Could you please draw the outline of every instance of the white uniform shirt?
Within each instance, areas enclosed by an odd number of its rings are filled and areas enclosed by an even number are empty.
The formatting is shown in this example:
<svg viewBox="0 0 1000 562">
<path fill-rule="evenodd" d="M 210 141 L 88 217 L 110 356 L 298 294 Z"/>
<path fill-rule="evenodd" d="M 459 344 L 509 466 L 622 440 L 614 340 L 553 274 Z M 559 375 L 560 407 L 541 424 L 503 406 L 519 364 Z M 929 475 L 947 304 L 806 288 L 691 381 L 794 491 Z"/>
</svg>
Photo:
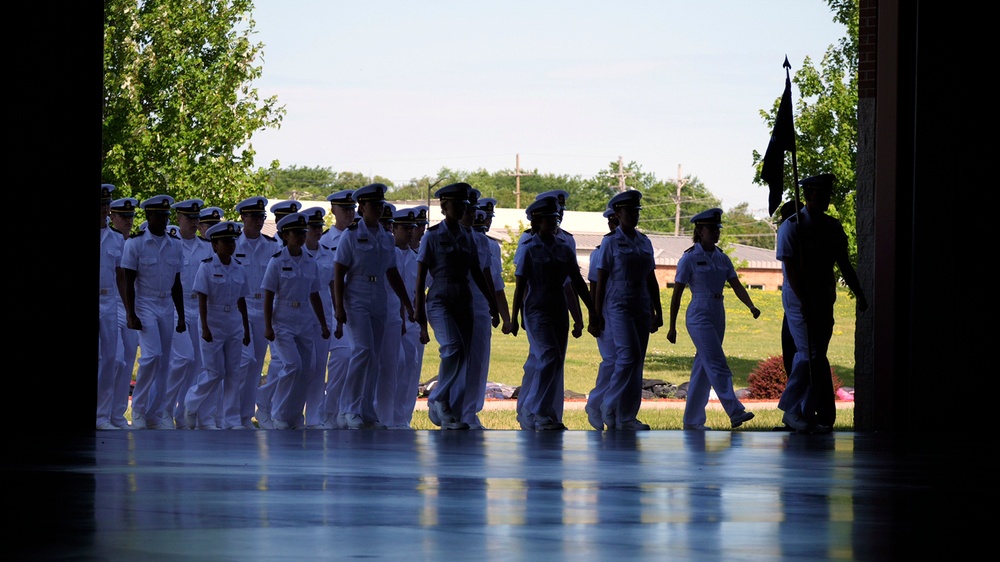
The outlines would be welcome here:
<svg viewBox="0 0 1000 562">
<path fill-rule="evenodd" d="M 100 279 L 99 283 L 100 293 L 100 315 L 117 315 L 117 304 L 120 300 L 117 285 L 117 269 L 121 264 L 125 240 L 118 232 L 106 227 L 101 230 L 100 255 Z"/>
<path fill-rule="evenodd" d="M 137 271 L 135 286 L 136 296 L 169 297 L 176 276 L 180 273 L 183 260 L 179 239 L 168 234 L 157 237 L 147 230 L 143 230 L 125 240 L 121 267 Z"/>
</svg>

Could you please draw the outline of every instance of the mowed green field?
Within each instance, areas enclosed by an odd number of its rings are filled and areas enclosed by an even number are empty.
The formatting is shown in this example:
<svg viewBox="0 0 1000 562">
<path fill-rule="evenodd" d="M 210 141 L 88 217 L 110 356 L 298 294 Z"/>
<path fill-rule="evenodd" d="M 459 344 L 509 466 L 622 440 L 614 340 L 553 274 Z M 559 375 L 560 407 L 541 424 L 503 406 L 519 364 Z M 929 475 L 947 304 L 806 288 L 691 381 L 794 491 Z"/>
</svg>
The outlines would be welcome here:
<svg viewBox="0 0 1000 562">
<path fill-rule="evenodd" d="M 780 291 L 748 290 L 753 302 L 761 311 L 761 316 L 755 321 L 749 311 L 727 287 L 725 294 L 727 325 L 724 347 L 734 376 L 734 386 L 738 389 L 747 387 L 747 377 L 761 360 L 781 354 L 780 334 L 783 314 Z M 664 315 L 664 326 L 650 336 L 643 378 L 662 380 L 677 386 L 689 380 L 695 349 L 685 328 L 685 312 L 690 299 L 690 291 L 685 291 L 677 321 L 677 344 L 670 344 L 666 339 L 666 329 L 669 322 L 669 301 L 672 290 L 665 289 L 660 292 Z M 854 358 L 855 302 L 846 291 L 840 291 L 835 310 L 835 328 L 828 355 L 835 373 L 845 387 L 854 387 Z M 489 381 L 510 386 L 520 386 L 523 373 L 522 367 L 528 352 L 528 340 L 522 331 L 517 337 L 503 334 L 497 327 L 492 336 Z M 565 365 L 565 390 L 586 394 L 593 388 L 600 359 L 595 338 L 585 331 L 578 340 L 570 337 Z M 421 381 L 427 381 L 436 376 L 438 367 L 438 348 L 433 333 L 424 355 Z M 507 286 L 508 303 L 512 295 L 512 287 Z"/>
</svg>

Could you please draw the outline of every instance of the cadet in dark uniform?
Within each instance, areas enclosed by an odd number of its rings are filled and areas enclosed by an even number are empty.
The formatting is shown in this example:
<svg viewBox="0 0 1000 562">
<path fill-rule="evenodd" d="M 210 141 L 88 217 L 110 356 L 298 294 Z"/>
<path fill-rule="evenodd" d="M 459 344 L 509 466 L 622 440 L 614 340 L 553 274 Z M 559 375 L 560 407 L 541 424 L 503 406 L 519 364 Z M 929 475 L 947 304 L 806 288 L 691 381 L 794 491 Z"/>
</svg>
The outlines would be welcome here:
<svg viewBox="0 0 1000 562">
<path fill-rule="evenodd" d="M 602 359 L 599 365 L 594 387 L 587 396 L 587 403 L 585 407 L 589 423 L 598 431 L 604 430 L 605 426 L 600 411 L 604 395 L 614 370 L 615 358 L 615 350 L 613 337 L 610 331 L 604 330 L 597 338 L 598 349 Z M 592 299 L 598 278 L 598 268 L 602 248 L 600 243 L 591 254 L 588 272 Z M 613 209 L 607 208 L 602 215 L 607 219 L 609 232 L 614 232 L 618 225 L 618 219 Z"/>
<path fill-rule="evenodd" d="M 829 432 L 832 428 L 836 414 L 831 372 L 827 352 L 834 325 L 833 309 L 837 294 L 837 282 L 833 265 L 838 266 L 843 280 L 856 295 L 858 311 L 867 311 L 868 303 L 849 257 L 847 237 L 840 222 L 826 214 L 829 207 L 835 175 L 822 174 L 804 179 L 798 183 L 803 187 L 805 208 L 782 223 L 778 232 L 776 256 L 782 263 L 784 278 L 782 301 L 790 332 L 795 343 L 796 352 L 786 386 L 777 406 L 784 411 L 782 423 L 796 430 L 807 432 Z"/>
<path fill-rule="evenodd" d="M 467 382 L 473 318 L 472 297 L 469 274 L 488 301 L 492 322 L 499 324 L 499 316 L 494 294 L 490 291 L 484 276 L 471 230 L 460 223 L 468 204 L 469 184 L 461 182 L 440 188 L 435 194 L 440 201 L 445 220 L 427 229 L 422 239 L 417 259 L 416 314 L 421 327 L 421 344 L 429 343 L 428 320 L 433 327 L 440 347 L 440 361 L 438 378 L 428 399 L 429 416 L 432 422 L 444 429 L 469 429 L 469 425 L 461 420 L 464 392 Z M 426 290 L 428 274 L 432 278 L 430 290 Z"/>
<path fill-rule="evenodd" d="M 730 370 L 722 346 L 725 334 L 725 310 L 722 289 L 727 282 L 737 296 L 749 309 L 756 320 L 761 312 L 755 307 L 746 289 L 741 283 L 729 257 L 716 246 L 720 237 L 722 209 L 714 208 L 695 215 L 690 221 L 695 225 L 693 237 L 695 244 L 684 253 L 678 263 L 670 307 L 669 329 L 666 337 L 670 343 L 676 343 L 676 320 L 684 288 L 690 287 L 692 295 L 686 314 L 686 328 L 696 348 L 683 419 L 683 429 L 706 430 L 706 407 L 710 394 L 710 389 L 714 388 L 724 410 L 730 418 L 732 427 L 736 428 L 754 417 L 753 412 L 747 412 L 735 394 Z"/>
</svg>

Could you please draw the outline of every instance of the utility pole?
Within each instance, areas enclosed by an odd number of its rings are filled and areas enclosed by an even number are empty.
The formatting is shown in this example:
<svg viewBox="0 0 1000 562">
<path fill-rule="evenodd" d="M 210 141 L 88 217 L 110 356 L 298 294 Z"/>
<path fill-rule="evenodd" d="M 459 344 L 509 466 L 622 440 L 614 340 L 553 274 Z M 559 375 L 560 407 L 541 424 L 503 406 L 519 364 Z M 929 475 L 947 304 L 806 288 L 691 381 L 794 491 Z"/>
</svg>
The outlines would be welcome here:
<svg viewBox="0 0 1000 562">
<path fill-rule="evenodd" d="M 627 186 L 625 184 L 625 178 L 630 177 L 635 174 L 631 172 L 625 172 L 623 166 L 623 160 L 622 156 L 619 156 L 618 161 L 618 171 L 615 175 L 619 179 L 617 188 L 619 193 L 621 193 L 627 190 Z"/>
<path fill-rule="evenodd" d="M 680 236 L 680 223 L 681 201 L 681 192 L 682 186 L 686 184 L 687 180 L 683 179 L 681 175 L 681 165 L 678 163 L 678 171 L 676 181 L 677 191 L 675 199 L 676 210 L 675 221 L 675 236 Z"/>
<path fill-rule="evenodd" d="M 521 191 L 520 188 L 520 180 L 521 176 L 530 176 L 534 174 L 530 173 L 524 173 L 521 171 L 520 164 L 519 154 L 516 154 L 516 165 L 514 174 L 508 174 L 508 176 L 514 176 L 516 179 L 516 189 L 514 193 L 516 194 L 516 209 L 521 209 L 520 200 Z"/>
</svg>

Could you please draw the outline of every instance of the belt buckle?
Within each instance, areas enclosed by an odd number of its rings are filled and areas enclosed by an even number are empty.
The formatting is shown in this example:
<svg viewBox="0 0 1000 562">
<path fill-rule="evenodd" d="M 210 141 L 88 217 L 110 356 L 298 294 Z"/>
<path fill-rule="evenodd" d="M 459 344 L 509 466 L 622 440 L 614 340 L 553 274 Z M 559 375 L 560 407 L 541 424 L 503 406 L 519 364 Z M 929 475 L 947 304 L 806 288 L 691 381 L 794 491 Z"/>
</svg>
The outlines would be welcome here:
<svg viewBox="0 0 1000 562">
<path fill-rule="evenodd" d="M 101 288 L 100 291 L 100 295 L 106 295 L 110 294 L 110 290 L 109 289 Z"/>
<path fill-rule="evenodd" d="M 225 312 L 230 312 L 231 310 L 231 305 L 224 305 L 223 310 Z"/>
<path fill-rule="evenodd" d="M 376 277 L 378 276 L 368 276 L 368 281 L 371 282 L 376 282 L 378 278 Z"/>
<path fill-rule="evenodd" d="M 298 301 L 292 301 L 289 303 L 292 308 L 297 308 L 300 306 L 300 302 Z"/>
<path fill-rule="evenodd" d="M 197 293 L 195 292 L 190 294 L 190 298 L 195 299 L 197 298 Z"/>
<path fill-rule="evenodd" d="M 256 293 L 254 294 L 253 294 L 252 298 L 257 299 L 261 299 L 262 297 L 262 293 Z"/>
</svg>

